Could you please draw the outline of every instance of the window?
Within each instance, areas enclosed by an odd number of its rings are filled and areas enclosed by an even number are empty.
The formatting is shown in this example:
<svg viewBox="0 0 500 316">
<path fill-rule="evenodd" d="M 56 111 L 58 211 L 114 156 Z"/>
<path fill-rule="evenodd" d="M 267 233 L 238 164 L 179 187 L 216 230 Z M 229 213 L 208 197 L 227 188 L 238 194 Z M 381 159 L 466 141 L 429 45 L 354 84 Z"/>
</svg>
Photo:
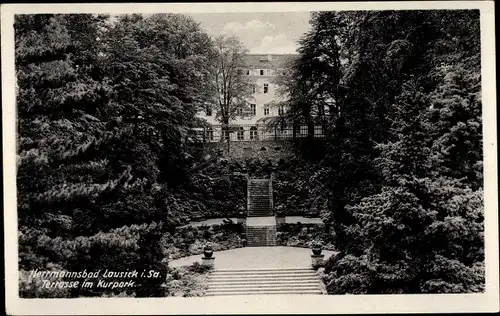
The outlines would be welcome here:
<svg viewBox="0 0 500 316">
<path fill-rule="evenodd" d="M 268 93 L 269 89 L 269 84 L 268 83 L 264 83 L 264 93 Z"/>
<path fill-rule="evenodd" d="M 238 108 L 237 111 L 237 115 L 239 116 L 243 116 L 243 108 Z"/>
<path fill-rule="evenodd" d="M 250 139 L 253 140 L 257 139 L 257 128 L 254 126 L 253 125 L 250 129 Z"/>
<path fill-rule="evenodd" d="M 261 69 L 260 71 L 260 75 L 263 76 L 264 74 L 264 70 Z"/>
<path fill-rule="evenodd" d="M 247 70 L 246 73 L 248 75 L 250 75 L 250 70 Z"/>
<path fill-rule="evenodd" d="M 224 128 L 223 127 L 222 134 L 223 138 L 227 141 L 231 140 L 230 139 L 230 134 L 228 129 Z"/>
<path fill-rule="evenodd" d="M 264 115 L 267 115 L 265 116 L 269 115 L 269 107 L 266 106 L 264 109 Z"/>
<path fill-rule="evenodd" d="M 252 88 L 253 92 L 254 94 L 256 91 L 256 87 L 254 84 Z"/>
<path fill-rule="evenodd" d="M 252 115 L 256 115 L 256 104 L 250 104 L 251 114 Z"/>
<path fill-rule="evenodd" d="M 278 111 L 278 115 L 283 115 L 285 113 L 284 108 L 284 106 L 279 106 Z"/>
<path fill-rule="evenodd" d="M 238 130 L 237 135 L 237 139 L 239 140 L 243 140 L 244 138 L 244 131 L 243 127 L 240 127 Z"/>
<path fill-rule="evenodd" d="M 272 74 L 272 70 L 271 69 L 267 69 L 266 71 L 266 75 L 269 76 L 273 75 Z"/>
<path fill-rule="evenodd" d="M 206 109 L 206 116 L 212 116 L 212 110 L 211 106 L 207 106 Z"/>
<path fill-rule="evenodd" d="M 213 129 L 212 128 L 208 128 L 210 129 L 207 129 L 206 133 L 206 137 L 209 141 L 213 141 L 214 139 Z"/>
</svg>

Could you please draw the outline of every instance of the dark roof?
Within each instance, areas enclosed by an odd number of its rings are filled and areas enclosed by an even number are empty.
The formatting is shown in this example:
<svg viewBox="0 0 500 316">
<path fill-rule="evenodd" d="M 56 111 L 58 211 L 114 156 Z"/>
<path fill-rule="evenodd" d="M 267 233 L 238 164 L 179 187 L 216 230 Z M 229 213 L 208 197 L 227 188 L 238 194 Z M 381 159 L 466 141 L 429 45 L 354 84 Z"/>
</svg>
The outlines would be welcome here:
<svg viewBox="0 0 500 316">
<path fill-rule="evenodd" d="M 293 60 L 293 59 L 297 58 L 298 54 L 247 54 L 247 58 L 246 67 L 253 68 L 264 68 L 268 69 L 279 68 L 286 68 L 289 61 Z M 268 56 L 270 57 L 271 61 L 268 61 Z"/>
</svg>

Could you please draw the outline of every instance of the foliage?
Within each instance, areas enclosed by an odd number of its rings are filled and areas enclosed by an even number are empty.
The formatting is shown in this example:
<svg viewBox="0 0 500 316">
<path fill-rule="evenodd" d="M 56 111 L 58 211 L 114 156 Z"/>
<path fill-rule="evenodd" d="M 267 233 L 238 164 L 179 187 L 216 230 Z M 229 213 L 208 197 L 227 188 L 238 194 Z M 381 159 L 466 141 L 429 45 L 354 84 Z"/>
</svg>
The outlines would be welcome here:
<svg viewBox="0 0 500 316">
<path fill-rule="evenodd" d="M 245 173 L 245 167 L 241 164 L 237 162 L 230 162 L 222 158 L 218 158 L 202 170 L 192 174 L 190 178 L 190 182 L 184 188 L 185 198 L 189 197 L 193 204 L 197 205 L 186 211 L 194 217 L 212 218 L 231 217 L 236 217 L 240 211 L 246 211 L 246 178 L 238 173 Z"/>
<path fill-rule="evenodd" d="M 335 250 L 335 238 L 330 232 L 326 230 L 324 225 L 320 224 L 309 224 L 298 223 L 294 224 L 281 224 L 277 226 L 277 244 L 283 246 L 298 247 L 311 248 L 316 245 L 321 245 L 322 248 L 328 250 Z"/>
<path fill-rule="evenodd" d="M 125 15 L 112 22 L 105 16 L 86 14 L 63 15 L 19 15 L 15 22 L 18 129 L 18 198 L 20 270 L 43 269 L 53 266 L 70 271 L 86 268 L 130 269 L 137 267 L 156 270 L 164 276 L 163 257 L 157 244 L 166 227 L 178 224 L 179 208 L 172 209 L 168 203 L 176 193 L 176 187 L 186 180 L 190 157 L 184 141 L 198 109 L 208 98 L 201 89 L 206 83 L 207 59 L 210 48 L 210 39 L 192 19 L 178 15 Z M 138 280 L 137 296 L 163 296 L 159 285 L 164 281 L 160 278 L 153 280 Z M 133 238 L 120 230 L 122 226 L 131 228 L 165 220 L 165 225 L 145 229 Z M 71 296 L 99 294 L 74 291 Z"/>
<path fill-rule="evenodd" d="M 333 226 L 340 255 L 330 260 L 325 271 L 329 293 L 457 293 L 482 291 L 484 287 L 484 260 L 481 125 L 479 31 L 479 15 L 477 11 L 435 11 L 431 13 L 420 11 L 365 11 L 361 12 L 321 12 L 312 16 L 313 28 L 302 42 L 301 57 L 305 57 L 308 52 L 322 49 L 321 43 L 310 42 L 312 35 L 336 34 L 338 47 L 337 52 L 343 62 L 340 66 L 342 78 L 330 75 L 330 69 L 317 68 L 314 74 L 302 73 L 308 80 L 333 78 L 331 90 L 341 93 L 332 95 L 340 108 L 329 129 L 329 151 L 321 163 L 319 182 L 324 183 L 328 204 L 322 213 L 324 224 Z M 310 87 L 301 93 L 304 97 L 316 91 Z M 329 20 L 320 27 L 317 21 Z"/>
<path fill-rule="evenodd" d="M 229 123 L 237 117 L 243 117 L 249 114 L 249 100 L 252 94 L 253 84 L 249 79 L 244 72 L 245 61 L 247 50 L 237 37 L 226 37 L 222 35 L 213 39 L 213 49 L 210 61 L 210 68 L 209 75 L 210 81 L 209 90 L 212 94 L 213 100 L 207 106 L 215 105 L 215 116 L 227 129 Z"/>
<path fill-rule="evenodd" d="M 179 227 L 173 232 L 168 233 L 163 236 L 161 242 L 161 248 L 164 256 L 173 260 L 192 255 L 203 254 L 205 243 L 210 243 L 214 251 L 222 251 L 242 247 L 243 233 L 244 230 L 242 224 L 232 223 L 227 223 L 222 225 L 202 226 L 195 227 L 191 226 Z"/>
<path fill-rule="evenodd" d="M 192 265 L 172 269 L 172 272 L 167 279 L 168 286 L 171 291 L 168 296 L 195 297 L 203 296 L 206 289 L 208 273 L 211 269 L 211 267 L 202 265 L 195 261 Z"/>
</svg>

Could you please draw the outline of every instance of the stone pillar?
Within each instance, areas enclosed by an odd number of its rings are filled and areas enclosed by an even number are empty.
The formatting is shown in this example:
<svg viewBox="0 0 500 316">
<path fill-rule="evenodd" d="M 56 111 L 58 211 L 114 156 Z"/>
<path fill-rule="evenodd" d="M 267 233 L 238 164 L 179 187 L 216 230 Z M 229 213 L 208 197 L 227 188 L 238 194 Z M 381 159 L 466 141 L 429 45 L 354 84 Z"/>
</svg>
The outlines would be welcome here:
<svg viewBox="0 0 500 316">
<path fill-rule="evenodd" d="M 324 265 L 324 255 L 313 255 L 315 254 L 311 255 L 312 261 L 312 267 L 316 269 L 316 268 L 323 267 Z"/>
<path fill-rule="evenodd" d="M 215 257 L 207 257 L 203 256 L 202 259 L 202 265 L 211 267 L 215 267 L 214 266 Z"/>
</svg>

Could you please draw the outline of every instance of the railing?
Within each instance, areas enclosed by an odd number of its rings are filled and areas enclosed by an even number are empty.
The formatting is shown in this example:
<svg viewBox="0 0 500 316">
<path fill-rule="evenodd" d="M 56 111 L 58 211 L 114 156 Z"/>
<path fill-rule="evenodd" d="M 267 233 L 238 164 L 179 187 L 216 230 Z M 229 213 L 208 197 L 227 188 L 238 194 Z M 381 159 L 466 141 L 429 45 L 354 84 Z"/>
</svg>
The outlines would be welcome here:
<svg viewBox="0 0 500 316">
<path fill-rule="evenodd" d="M 226 141 L 248 141 L 271 140 L 279 140 L 301 138 L 306 138 L 308 135 L 308 126 L 304 125 L 286 126 L 268 126 L 244 124 L 240 124 L 238 125 L 230 125 L 227 129 L 220 125 L 214 125 L 208 127 L 193 129 L 196 132 L 192 135 L 199 141 L 204 142 L 218 142 L 222 139 Z M 313 137 L 321 139 L 325 138 L 324 127 L 321 125 L 315 125 L 314 130 Z"/>
</svg>

